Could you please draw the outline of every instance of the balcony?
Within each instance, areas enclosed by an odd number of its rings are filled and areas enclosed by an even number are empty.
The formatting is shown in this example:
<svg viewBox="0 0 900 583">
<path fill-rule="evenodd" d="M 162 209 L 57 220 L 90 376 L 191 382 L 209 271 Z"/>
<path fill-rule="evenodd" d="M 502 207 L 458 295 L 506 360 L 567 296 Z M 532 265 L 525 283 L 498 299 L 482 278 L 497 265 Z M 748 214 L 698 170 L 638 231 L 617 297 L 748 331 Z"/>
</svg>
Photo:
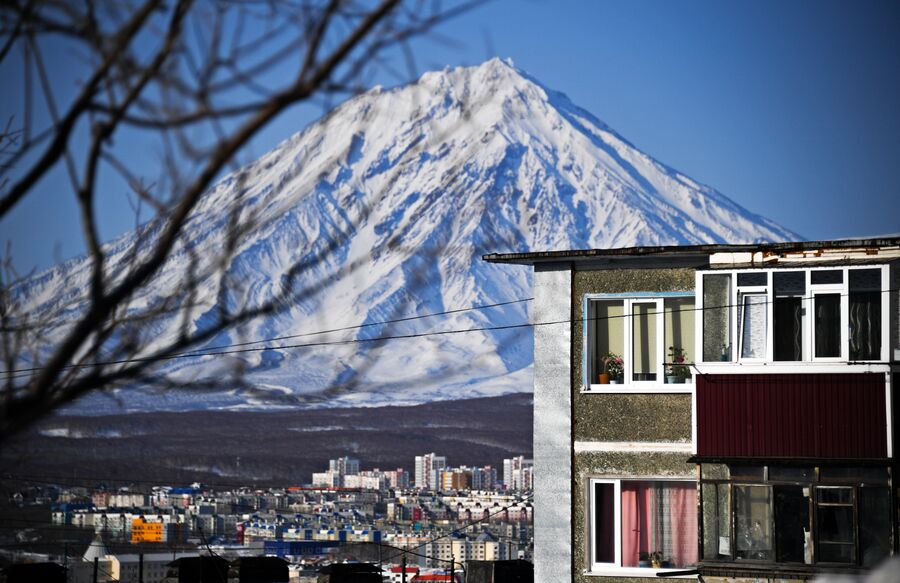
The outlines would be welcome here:
<svg viewBox="0 0 900 583">
<path fill-rule="evenodd" d="M 709 458 L 732 458 L 749 457 L 772 458 L 883 459 L 889 456 L 886 375 L 882 373 L 845 373 L 839 374 L 705 374 L 696 376 L 696 421 L 697 455 Z"/>
</svg>

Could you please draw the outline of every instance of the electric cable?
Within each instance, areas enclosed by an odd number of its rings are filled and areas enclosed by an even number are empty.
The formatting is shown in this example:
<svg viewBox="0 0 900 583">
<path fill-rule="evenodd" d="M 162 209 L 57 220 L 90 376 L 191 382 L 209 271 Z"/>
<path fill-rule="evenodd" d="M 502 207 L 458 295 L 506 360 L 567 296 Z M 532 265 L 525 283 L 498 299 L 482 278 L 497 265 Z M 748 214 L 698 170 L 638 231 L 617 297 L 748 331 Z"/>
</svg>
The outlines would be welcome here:
<svg viewBox="0 0 900 583">
<path fill-rule="evenodd" d="M 336 332 L 397 323 L 465 312 L 482 310 L 531 301 L 534 298 L 522 298 L 497 303 L 480 305 L 464 308 L 460 308 L 414 316 L 409 316 L 393 319 L 312 332 L 266 338 L 245 342 L 225 344 L 211 347 L 199 348 L 184 352 L 177 353 L 160 357 L 161 360 L 202 356 L 206 354 L 216 355 L 233 353 L 225 349 L 242 347 L 265 342 L 271 342 L 302 337 L 322 335 Z M 80 368 L 137 362 L 156 359 L 156 357 L 125 359 L 87 363 L 65 365 L 63 369 Z M 18 373 L 30 373 L 42 370 L 44 367 L 29 367 L 2 371 L 3 374 L 12 375 Z M 280 347 L 261 347 L 251 350 L 239 350 L 233 352 L 251 352 L 280 349 Z"/>
<path fill-rule="evenodd" d="M 490 332 L 555 325 L 570 324 L 576 322 L 584 323 L 671 313 L 696 312 L 728 309 L 742 306 L 742 304 L 725 304 L 721 305 L 698 307 L 666 311 L 647 311 L 638 316 L 631 314 L 624 314 L 608 316 L 597 316 L 539 322 L 532 322 L 461 329 L 445 330 L 368 338 L 360 338 L 281 345 L 205 352 L 195 351 L 165 355 L 123 359 L 67 365 L 63 368 L 86 368 L 153 361 L 161 361 L 209 356 L 225 356 L 234 354 L 251 353 L 273 350 L 288 350 L 329 346 L 375 343 L 387 341 L 451 335 L 476 332 Z M 29 367 L 5 370 L 1 373 L 14 378 L 24 378 L 44 367 Z M 790 296 L 804 300 L 812 301 L 816 296 Z M 764 300 L 753 305 L 773 304 L 774 300 Z M 884 293 L 896 292 L 899 288 L 890 288 L 879 292 Z M 847 298 L 852 293 L 840 294 L 829 294 Z M 254 341 L 263 343 L 265 340 Z M 516 301 L 529 301 L 525 299 Z"/>
</svg>

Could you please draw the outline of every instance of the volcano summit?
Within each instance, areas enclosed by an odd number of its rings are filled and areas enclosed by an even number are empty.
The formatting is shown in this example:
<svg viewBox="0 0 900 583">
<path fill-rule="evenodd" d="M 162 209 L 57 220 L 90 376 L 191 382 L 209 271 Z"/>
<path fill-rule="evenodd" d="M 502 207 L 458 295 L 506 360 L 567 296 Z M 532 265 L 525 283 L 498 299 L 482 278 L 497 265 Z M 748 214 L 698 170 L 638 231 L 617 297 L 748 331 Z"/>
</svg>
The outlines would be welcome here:
<svg viewBox="0 0 900 583">
<path fill-rule="evenodd" d="M 507 270 L 481 262 L 481 255 L 492 252 L 796 240 L 799 236 L 649 157 L 591 114 L 507 62 L 495 58 L 479 66 L 426 73 L 415 83 L 389 90 L 375 88 L 348 101 L 243 169 L 220 180 L 206 195 L 187 223 L 182 242 L 160 272 L 131 304 L 136 310 L 177 292 L 191 256 L 201 263 L 219 255 L 232 213 L 252 219 L 253 228 L 241 237 L 225 270 L 232 285 L 223 291 L 217 276 L 201 280 L 188 322 L 200 329 L 224 306 L 231 310 L 255 306 L 276 295 L 289 277 L 321 291 L 211 340 L 209 347 L 337 329 L 342 330 L 250 346 L 264 350 L 176 359 L 162 366 L 175 379 L 221 378 L 224 369 L 240 368 L 253 389 L 150 393 L 130 392 L 125 402 L 130 410 L 296 406 L 334 407 L 403 404 L 531 391 L 532 337 L 528 327 L 433 334 L 527 323 L 528 302 L 385 324 L 381 322 L 527 298 L 531 288 L 527 270 Z M 23 282 L 16 292 L 34 313 L 76 314 L 84 309 L 90 282 L 90 261 L 76 258 Z M 154 237 L 149 229 L 137 230 L 105 246 L 111 273 L 124 263 L 140 237 Z M 181 316 L 153 320 L 142 333 L 154 348 L 181 333 Z M 93 395 L 74 405 L 80 411 L 116 408 L 116 402 Z M 378 342 L 371 339 L 398 335 L 415 337 Z"/>
</svg>

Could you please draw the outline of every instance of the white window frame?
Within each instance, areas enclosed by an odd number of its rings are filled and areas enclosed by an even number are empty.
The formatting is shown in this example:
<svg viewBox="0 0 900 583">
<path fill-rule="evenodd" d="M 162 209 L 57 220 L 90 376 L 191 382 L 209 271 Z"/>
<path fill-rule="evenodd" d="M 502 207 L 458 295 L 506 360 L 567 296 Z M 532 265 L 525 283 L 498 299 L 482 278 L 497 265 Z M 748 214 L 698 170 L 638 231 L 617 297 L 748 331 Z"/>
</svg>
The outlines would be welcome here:
<svg viewBox="0 0 900 583">
<path fill-rule="evenodd" d="M 626 326 L 624 326 L 625 336 L 624 342 L 625 350 L 623 357 L 625 368 L 623 376 L 626 385 L 640 386 L 645 385 L 656 385 L 664 382 L 665 370 L 664 364 L 665 360 L 665 348 L 664 307 L 662 298 L 633 298 L 625 300 Z M 634 309 L 636 305 L 651 305 L 651 315 L 655 309 L 656 342 L 655 353 L 657 378 L 653 380 L 644 380 L 638 381 L 634 380 L 635 351 L 634 346 Z"/>
<path fill-rule="evenodd" d="M 772 276 L 769 294 L 770 295 L 771 317 L 770 325 L 771 335 L 771 351 L 769 355 L 769 360 L 774 363 L 780 365 L 802 364 L 811 361 L 812 355 L 812 337 L 811 326 L 809 322 L 811 303 L 809 299 L 810 295 L 810 269 L 783 269 L 788 272 L 804 271 L 805 293 L 798 295 L 790 295 L 781 297 L 799 298 L 801 303 L 801 351 L 800 360 L 790 361 L 775 361 L 774 344 L 775 324 L 774 319 L 775 307 L 774 274 Z"/>
<path fill-rule="evenodd" d="M 765 362 L 772 359 L 773 338 L 772 334 L 773 318 L 771 285 L 768 290 L 766 287 L 746 287 L 736 289 L 736 295 L 737 315 L 735 319 L 737 320 L 736 341 L 733 345 L 737 347 L 736 355 L 739 362 Z M 743 325 L 742 316 L 745 310 L 745 299 L 749 297 L 760 297 L 764 299 L 766 325 L 762 358 L 744 357 Z"/>
<path fill-rule="evenodd" d="M 657 573 L 683 571 L 684 567 L 651 568 L 643 567 L 623 567 L 621 553 L 622 544 L 621 537 L 621 482 L 641 481 L 646 482 L 683 482 L 697 484 L 697 480 L 689 478 L 679 478 L 650 476 L 633 476 L 624 478 L 593 477 L 588 479 L 588 508 L 585 514 L 589 523 L 587 527 L 588 536 L 587 547 L 588 567 L 584 574 L 590 576 L 644 577 L 653 578 L 657 577 Z M 595 495 L 595 484 L 613 484 L 614 488 L 614 562 L 608 563 L 595 561 L 595 543 L 597 534 L 594 516 L 594 510 L 596 506 Z M 697 579 L 696 574 L 676 577 L 680 578 Z M 698 560 L 700 559 L 698 546 Z"/>
<path fill-rule="evenodd" d="M 696 301 L 694 292 L 647 292 L 618 294 L 585 294 L 583 308 L 583 349 L 582 368 L 584 393 L 614 394 L 631 393 L 651 393 L 668 394 L 683 393 L 692 394 L 694 390 L 693 380 L 682 384 L 665 384 L 665 364 L 667 357 L 665 342 L 665 300 L 692 298 Z M 597 383 L 590 365 L 594 347 L 589 331 L 591 304 L 599 301 L 621 301 L 623 306 L 624 321 L 623 328 L 623 345 L 625 349 L 622 355 L 624 362 L 623 383 L 606 385 Z M 633 349 L 633 305 L 642 303 L 654 303 L 656 312 L 656 341 L 657 379 L 648 381 L 633 381 L 634 366 Z"/>
<path fill-rule="evenodd" d="M 871 264 L 848 266 L 792 266 L 788 268 L 728 269 L 698 270 L 696 274 L 696 305 L 699 312 L 703 311 L 703 276 L 709 274 L 731 275 L 730 341 L 732 348 L 731 361 L 702 361 L 704 333 L 702 316 L 695 318 L 696 334 L 694 351 L 698 365 L 711 369 L 744 365 L 763 365 L 770 367 L 807 369 L 812 365 L 825 365 L 846 364 L 849 360 L 849 286 L 850 272 L 857 270 L 879 269 L 881 274 L 881 353 L 878 359 L 853 362 L 868 363 L 877 366 L 890 364 L 890 340 L 891 320 L 889 287 L 890 283 L 889 265 L 884 264 Z M 802 298 L 803 315 L 802 319 L 803 361 L 774 361 L 774 289 L 772 273 L 780 270 L 805 271 L 806 291 Z M 766 359 L 750 359 L 741 357 L 740 301 L 744 293 L 766 293 L 767 303 Z M 840 320 L 841 346 L 840 357 L 815 357 L 815 326 L 814 299 L 817 294 L 840 293 Z M 768 285 L 738 287 L 736 274 L 750 272 L 768 272 Z M 812 284 L 812 272 L 838 270 L 843 272 L 842 282 L 838 284 Z"/>
<path fill-rule="evenodd" d="M 848 286 L 821 285 L 810 289 L 808 297 L 805 301 L 809 315 L 810 345 L 809 350 L 811 362 L 842 362 L 847 360 L 849 348 L 849 341 L 847 329 L 849 320 L 849 298 L 846 290 Z M 838 356 L 828 357 L 822 357 L 816 356 L 815 347 L 817 333 L 815 323 L 815 304 L 817 296 L 839 294 L 840 302 L 839 308 L 840 312 L 839 333 L 840 352 Z"/>
<path fill-rule="evenodd" d="M 613 479 L 589 479 L 589 510 L 587 514 L 589 518 L 589 537 L 590 573 L 612 568 L 619 569 L 621 565 L 621 480 Z M 595 543 L 597 535 L 596 522 L 594 518 L 594 510 L 596 506 L 596 484 L 612 484 L 614 488 L 614 517 L 613 521 L 614 539 L 614 562 L 599 562 L 595 560 Z"/>
</svg>

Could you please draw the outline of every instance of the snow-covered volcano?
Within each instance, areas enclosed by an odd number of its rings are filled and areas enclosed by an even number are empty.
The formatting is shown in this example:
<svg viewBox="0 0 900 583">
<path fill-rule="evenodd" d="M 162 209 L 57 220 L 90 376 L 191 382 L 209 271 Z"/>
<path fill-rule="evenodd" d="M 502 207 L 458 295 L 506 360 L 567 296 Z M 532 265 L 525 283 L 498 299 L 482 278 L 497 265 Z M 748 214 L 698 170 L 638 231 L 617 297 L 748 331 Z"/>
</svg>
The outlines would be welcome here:
<svg viewBox="0 0 900 583">
<path fill-rule="evenodd" d="M 259 304 L 277 292 L 295 265 L 310 265 L 317 255 L 326 259 L 299 271 L 299 285 L 323 285 L 319 293 L 210 342 L 215 345 L 314 332 L 530 297 L 529 270 L 484 264 L 481 254 L 493 252 L 724 242 L 734 243 L 791 240 L 798 236 L 644 154 L 595 117 L 507 62 L 495 59 L 478 66 L 426 73 L 417 82 L 391 90 L 377 88 L 350 100 L 253 163 L 214 185 L 187 225 L 185 241 L 144 294 L 133 301 L 137 309 L 179 289 L 191 251 L 201 262 L 218 255 L 234 204 L 257 225 L 240 242 L 227 270 L 233 286 L 226 295 L 231 309 Z M 193 378 L 207 377 L 238 361 L 259 391 L 303 396 L 328 395 L 310 402 L 318 406 L 398 404 L 526 391 L 531 389 L 532 340 L 528 328 L 502 331 L 423 336 L 380 343 L 294 348 L 172 361 L 167 370 Z M 529 305 L 525 302 L 502 307 L 360 328 L 272 343 L 277 345 L 464 329 L 527 322 Z M 34 309 L 77 311 L 88 288 L 89 263 L 75 259 L 35 277 L 24 288 Z M 256 394 L 222 387 L 222 391 L 129 397 L 131 408 L 168 408 L 266 405 Z M 216 279 L 206 280 L 192 319 L 194 327 L 206 325 L 218 293 Z M 179 332 L 179 318 L 161 319 L 143 333 L 161 343 Z M 131 233 L 108 245 L 111 268 L 125 260 L 137 237 Z"/>
</svg>

